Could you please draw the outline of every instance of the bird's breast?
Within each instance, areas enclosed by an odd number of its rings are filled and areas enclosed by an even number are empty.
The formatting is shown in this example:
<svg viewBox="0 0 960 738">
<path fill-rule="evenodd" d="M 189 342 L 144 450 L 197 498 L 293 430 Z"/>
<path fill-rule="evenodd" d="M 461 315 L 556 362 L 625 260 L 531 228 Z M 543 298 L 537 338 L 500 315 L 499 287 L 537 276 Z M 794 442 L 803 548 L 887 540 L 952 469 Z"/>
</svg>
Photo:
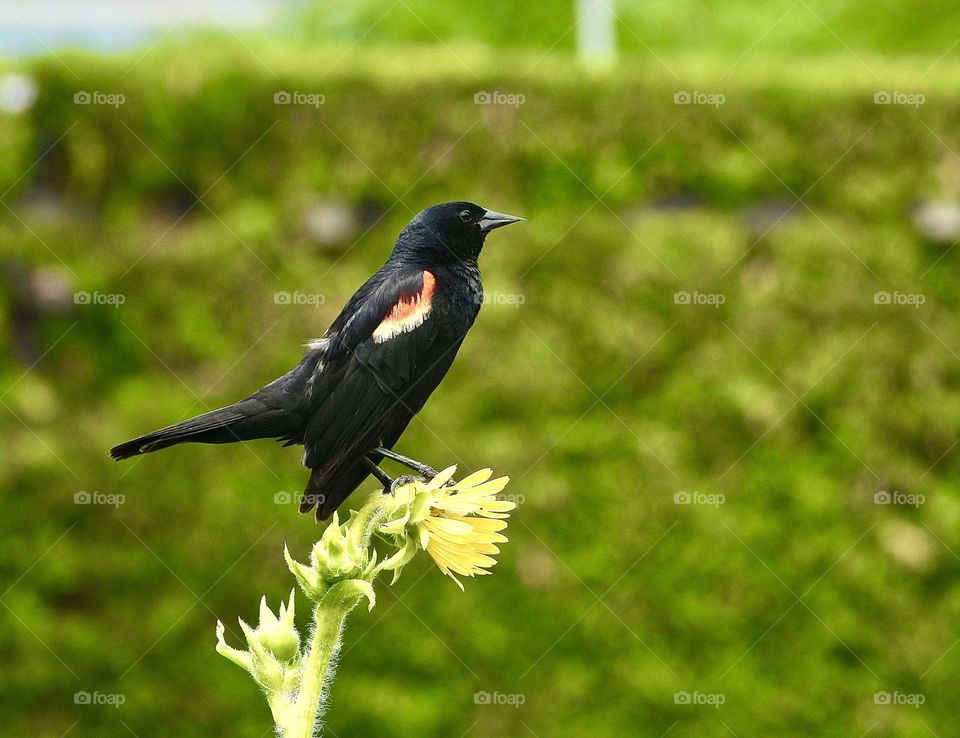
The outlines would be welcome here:
<svg viewBox="0 0 960 738">
<path fill-rule="evenodd" d="M 479 269 L 469 265 L 462 265 L 437 277 L 437 289 L 434 301 L 436 310 L 445 330 L 460 337 L 472 326 L 483 302 L 483 289 Z"/>
</svg>

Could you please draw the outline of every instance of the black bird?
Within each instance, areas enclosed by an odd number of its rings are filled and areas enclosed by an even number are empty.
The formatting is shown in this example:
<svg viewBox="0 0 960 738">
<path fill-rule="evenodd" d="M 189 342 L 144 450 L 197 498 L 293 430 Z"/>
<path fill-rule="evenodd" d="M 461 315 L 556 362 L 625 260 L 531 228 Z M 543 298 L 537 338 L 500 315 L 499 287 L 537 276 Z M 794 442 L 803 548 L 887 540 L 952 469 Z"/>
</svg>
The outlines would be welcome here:
<svg viewBox="0 0 960 738">
<path fill-rule="evenodd" d="M 306 513 L 316 506 L 317 520 L 327 519 L 370 473 L 387 486 L 398 483 L 377 466 L 386 456 L 428 477 L 437 474 L 431 467 L 391 451 L 405 429 L 444 377 L 482 305 L 483 293 L 478 258 L 489 231 L 525 219 L 492 211 L 468 202 L 448 202 L 427 208 L 414 217 L 402 231 L 387 262 L 358 289 L 322 338 L 310 342 L 308 353 L 295 368 L 243 400 L 116 446 L 109 454 L 119 460 L 186 442 L 224 443 L 274 437 L 287 445 L 304 444 L 303 464 L 312 471 L 300 502 L 300 511 Z"/>
</svg>

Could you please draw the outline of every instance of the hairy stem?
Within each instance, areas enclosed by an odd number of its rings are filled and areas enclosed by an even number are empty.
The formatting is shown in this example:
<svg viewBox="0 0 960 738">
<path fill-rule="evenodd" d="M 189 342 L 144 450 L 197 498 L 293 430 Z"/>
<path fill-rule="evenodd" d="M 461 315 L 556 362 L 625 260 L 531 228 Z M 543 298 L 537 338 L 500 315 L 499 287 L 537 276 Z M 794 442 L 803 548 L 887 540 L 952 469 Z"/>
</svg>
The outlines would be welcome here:
<svg viewBox="0 0 960 738">
<path fill-rule="evenodd" d="M 305 656 L 301 664 L 300 687 L 292 704 L 278 706 L 280 715 L 275 714 L 275 720 L 283 738 L 312 738 L 317 735 L 324 716 L 329 688 L 334 676 L 338 654 L 342 643 L 342 633 L 346 617 L 359 601 L 360 595 L 355 592 L 334 593 L 335 586 L 314 609 L 312 632 Z"/>
<path fill-rule="evenodd" d="M 311 738 L 318 735 L 326 709 L 329 690 L 335 674 L 337 658 L 341 645 L 345 619 L 364 596 L 373 602 L 373 589 L 368 581 L 356 579 L 342 581 L 330 587 L 317 602 L 313 611 L 313 625 L 309 641 L 301 662 L 298 682 L 299 686 L 294 696 L 270 701 L 276 725 L 283 738 Z M 348 535 L 359 548 L 368 549 L 375 527 L 383 520 L 386 510 L 378 495 L 373 495 L 350 521 Z"/>
</svg>

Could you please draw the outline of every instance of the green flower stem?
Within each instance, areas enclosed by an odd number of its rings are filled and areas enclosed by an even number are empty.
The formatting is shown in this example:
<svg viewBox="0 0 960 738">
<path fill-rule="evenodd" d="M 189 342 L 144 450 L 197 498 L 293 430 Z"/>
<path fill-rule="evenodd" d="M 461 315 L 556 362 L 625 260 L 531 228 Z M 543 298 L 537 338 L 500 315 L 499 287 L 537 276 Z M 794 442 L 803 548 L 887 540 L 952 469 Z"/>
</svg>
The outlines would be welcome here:
<svg viewBox="0 0 960 738">
<path fill-rule="evenodd" d="M 379 524 L 383 523 L 389 515 L 389 511 L 383 500 L 383 495 L 372 495 L 361 507 L 356 517 L 351 523 L 350 535 L 358 547 L 365 549 L 369 547 L 374 532 Z"/>
<path fill-rule="evenodd" d="M 290 719 L 286 716 L 292 715 L 293 703 L 288 694 L 279 692 L 271 692 L 267 694 L 267 701 L 276 727 L 282 731 L 282 735 L 286 735 L 285 728 L 281 727 L 282 723 Z"/>
<path fill-rule="evenodd" d="M 318 735 L 327 706 L 330 686 L 334 678 L 346 617 L 365 596 L 373 606 L 374 596 L 371 584 L 368 580 L 355 579 L 337 582 L 325 592 L 313 610 L 313 629 L 300 666 L 299 687 L 294 700 L 277 696 L 270 704 L 276 725 L 283 738 L 311 738 Z M 374 531 L 390 514 L 380 495 L 372 495 L 349 523 L 347 536 L 358 549 L 365 550 L 370 546 Z M 371 572 L 371 580 L 378 572 Z"/>
<path fill-rule="evenodd" d="M 274 718 L 283 738 L 312 738 L 317 735 L 325 712 L 329 688 L 335 673 L 337 658 L 342 642 L 342 634 L 346 617 L 359 602 L 363 595 L 358 591 L 345 592 L 337 597 L 334 587 L 313 610 L 314 625 L 306 654 L 301 666 L 300 687 L 294 702 L 278 705 L 279 710 L 273 710 Z"/>
</svg>

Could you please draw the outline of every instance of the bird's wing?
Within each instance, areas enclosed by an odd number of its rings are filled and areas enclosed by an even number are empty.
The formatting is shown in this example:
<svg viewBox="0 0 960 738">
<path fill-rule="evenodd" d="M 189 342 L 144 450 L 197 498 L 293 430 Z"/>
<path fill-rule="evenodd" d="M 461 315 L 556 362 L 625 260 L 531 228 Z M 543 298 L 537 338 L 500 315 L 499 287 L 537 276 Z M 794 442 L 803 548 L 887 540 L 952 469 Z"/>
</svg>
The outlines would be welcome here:
<svg viewBox="0 0 960 738">
<path fill-rule="evenodd" d="M 333 471 L 343 463 L 356 461 L 357 455 L 365 453 L 382 441 L 385 433 L 402 419 L 403 427 L 418 410 L 439 381 L 431 370 L 437 332 L 433 313 L 436 282 L 433 274 L 423 269 L 411 268 L 385 275 L 364 294 L 358 293 L 324 337 L 322 366 L 314 380 L 313 406 L 304 437 L 304 465 L 313 469 L 324 468 Z M 430 388 L 418 380 L 429 376 Z"/>
<path fill-rule="evenodd" d="M 410 268 L 384 274 L 375 282 L 369 283 L 354 296 L 331 327 L 324 339 L 330 340 L 331 351 L 355 351 L 366 343 L 384 344 L 391 338 L 411 331 L 423 324 L 432 312 L 436 281 L 432 272 L 418 268 Z"/>
</svg>

